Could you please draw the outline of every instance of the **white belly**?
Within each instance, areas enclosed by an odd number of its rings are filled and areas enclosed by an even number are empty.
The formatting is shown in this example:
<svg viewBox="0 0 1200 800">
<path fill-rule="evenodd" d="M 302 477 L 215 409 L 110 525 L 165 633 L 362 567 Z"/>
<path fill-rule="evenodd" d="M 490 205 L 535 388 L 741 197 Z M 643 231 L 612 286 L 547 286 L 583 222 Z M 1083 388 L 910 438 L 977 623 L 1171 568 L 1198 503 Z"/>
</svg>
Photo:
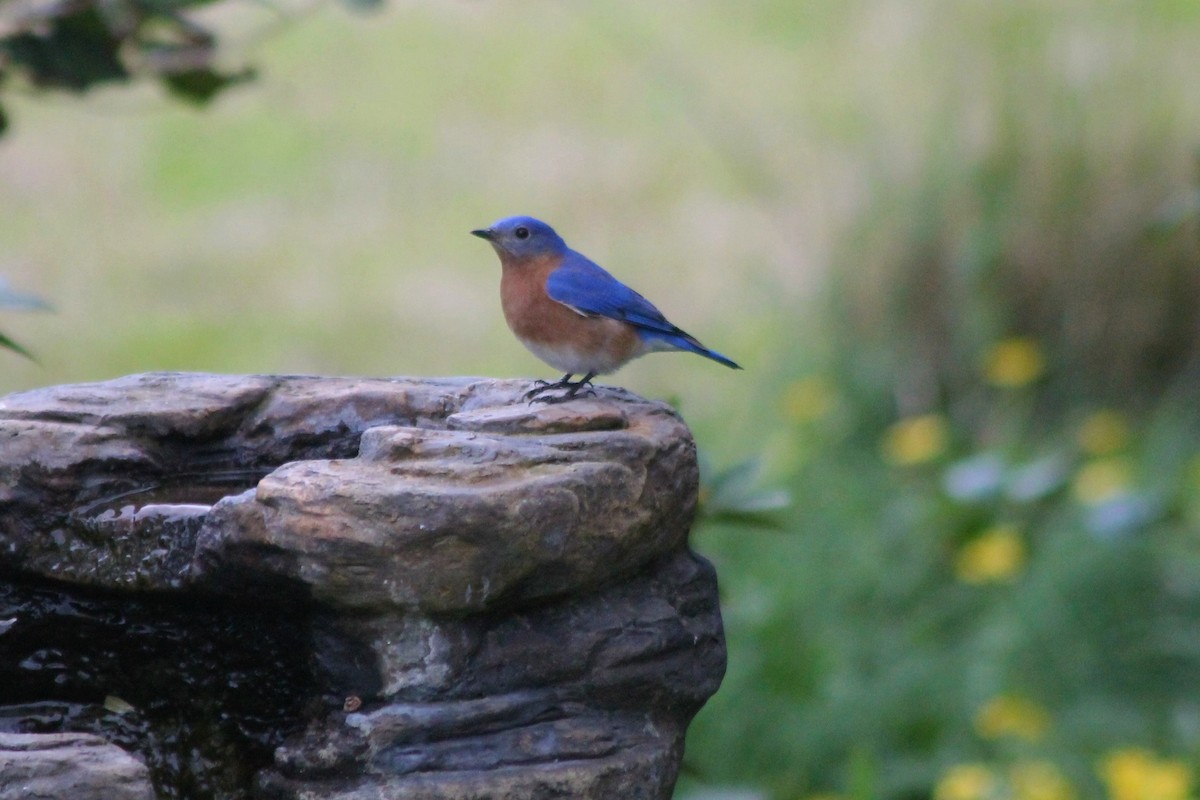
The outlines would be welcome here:
<svg viewBox="0 0 1200 800">
<path fill-rule="evenodd" d="M 583 375 L 588 373 L 603 374 L 614 372 L 629 360 L 645 353 L 644 348 L 626 359 L 610 358 L 603 355 L 579 353 L 574 347 L 559 345 L 555 346 L 524 339 L 520 339 L 526 348 L 541 360 L 558 370 L 573 375 Z"/>
</svg>

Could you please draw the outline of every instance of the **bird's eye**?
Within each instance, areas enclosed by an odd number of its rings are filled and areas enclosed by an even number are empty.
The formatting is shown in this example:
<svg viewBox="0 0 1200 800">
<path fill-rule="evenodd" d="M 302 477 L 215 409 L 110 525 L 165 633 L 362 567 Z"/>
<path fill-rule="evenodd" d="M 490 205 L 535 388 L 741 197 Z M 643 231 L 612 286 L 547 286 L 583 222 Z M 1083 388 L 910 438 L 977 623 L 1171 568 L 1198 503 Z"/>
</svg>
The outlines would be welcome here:
<svg viewBox="0 0 1200 800">
<path fill-rule="evenodd" d="M 523 240 L 528 238 L 530 234 L 529 229 L 523 226 L 515 228 L 514 234 L 517 238 Z"/>
</svg>

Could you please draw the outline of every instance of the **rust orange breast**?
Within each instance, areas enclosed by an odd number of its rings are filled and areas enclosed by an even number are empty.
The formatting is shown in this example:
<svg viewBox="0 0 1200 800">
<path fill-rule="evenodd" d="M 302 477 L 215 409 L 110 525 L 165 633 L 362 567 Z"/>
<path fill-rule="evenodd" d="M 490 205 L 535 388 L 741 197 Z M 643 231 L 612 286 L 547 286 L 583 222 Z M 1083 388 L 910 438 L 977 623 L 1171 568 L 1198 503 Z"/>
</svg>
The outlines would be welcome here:
<svg viewBox="0 0 1200 800">
<path fill-rule="evenodd" d="M 556 258 L 551 257 L 519 263 L 502 261 L 501 298 L 502 308 L 509 327 L 519 338 L 548 343 L 557 341 L 573 321 L 571 317 L 584 322 L 582 317 L 561 304 L 550 299 L 545 290 L 546 280 L 558 263 Z"/>
<path fill-rule="evenodd" d="M 585 317 L 549 297 L 545 288 L 546 280 L 558 263 L 556 256 L 518 263 L 502 260 L 501 303 L 508 326 L 525 345 L 553 366 L 578 372 L 594 371 L 600 373 L 611 372 L 627 361 L 644 353 L 646 348 L 633 327 L 625 323 L 598 316 Z"/>
</svg>

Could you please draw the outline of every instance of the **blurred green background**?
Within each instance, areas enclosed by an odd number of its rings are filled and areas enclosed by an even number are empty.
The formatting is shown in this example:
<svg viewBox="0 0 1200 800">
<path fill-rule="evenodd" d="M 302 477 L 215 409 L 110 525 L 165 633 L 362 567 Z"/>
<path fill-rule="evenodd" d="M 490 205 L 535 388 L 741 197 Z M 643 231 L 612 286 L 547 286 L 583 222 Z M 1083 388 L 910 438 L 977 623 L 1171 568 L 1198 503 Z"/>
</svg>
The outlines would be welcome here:
<svg viewBox="0 0 1200 800">
<path fill-rule="evenodd" d="M 650 356 L 607 380 L 679 405 L 705 454 L 704 510 L 693 541 L 719 568 L 730 653 L 728 678 L 690 731 L 680 799 L 1182 800 L 1194 797 L 1200 756 L 1200 161 L 1200 4 L 1190 1 L 783 0 L 752 2 L 393 2 L 365 15 L 332 3 L 275 6 L 227 0 L 204 9 L 234 66 L 250 60 L 262 73 L 200 111 L 168 100 L 153 86 L 100 89 L 80 98 L 7 87 L 4 101 L 13 125 L 0 144 L 0 278 L 54 303 L 54 313 L 0 314 L 0 330 L 32 349 L 39 364 L 0 350 L 0 391 L 164 369 L 243 372 L 554 377 L 510 337 L 498 309 L 496 257 L 466 232 L 507 214 L 532 213 L 655 302 L 676 322 L 747 367 L 739 374 L 687 355 Z"/>
</svg>

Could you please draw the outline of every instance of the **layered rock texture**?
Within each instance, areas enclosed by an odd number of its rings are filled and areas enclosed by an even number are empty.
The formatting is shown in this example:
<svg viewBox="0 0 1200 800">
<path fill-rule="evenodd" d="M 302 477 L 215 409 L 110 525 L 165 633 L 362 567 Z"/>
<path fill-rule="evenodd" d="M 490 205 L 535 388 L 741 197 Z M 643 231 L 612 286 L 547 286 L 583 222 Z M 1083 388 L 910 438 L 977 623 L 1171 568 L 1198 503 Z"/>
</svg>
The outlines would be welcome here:
<svg viewBox="0 0 1200 800">
<path fill-rule="evenodd" d="M 36 800 L 40 798 L 63 798 L 67 800 L 154 800 L 147 767 L 123 750 L 95 735 L 67 733 L 37 735 L 0 733 L 0 800 Z"/>
<path fill-rule="evenodd" d="M 157 797 L 188 797 L 198 783 L 214 798 L 667 798 L 673 788 L 687 723 L 720 682 L 725 658 L 714 573 L 686 544 L 697 493 L 696 451 L 686 427 L 670 408 L 611 388 L 557 406 L 523 402 L 524 382 L 148 374 L 97 384 L 57 387 L 0 398 L 0 573 L 9 577 L 0 594 L 0 732 L 49 736 L 88 731 L 127 749 L 147 765 Z"/>
</svg>

